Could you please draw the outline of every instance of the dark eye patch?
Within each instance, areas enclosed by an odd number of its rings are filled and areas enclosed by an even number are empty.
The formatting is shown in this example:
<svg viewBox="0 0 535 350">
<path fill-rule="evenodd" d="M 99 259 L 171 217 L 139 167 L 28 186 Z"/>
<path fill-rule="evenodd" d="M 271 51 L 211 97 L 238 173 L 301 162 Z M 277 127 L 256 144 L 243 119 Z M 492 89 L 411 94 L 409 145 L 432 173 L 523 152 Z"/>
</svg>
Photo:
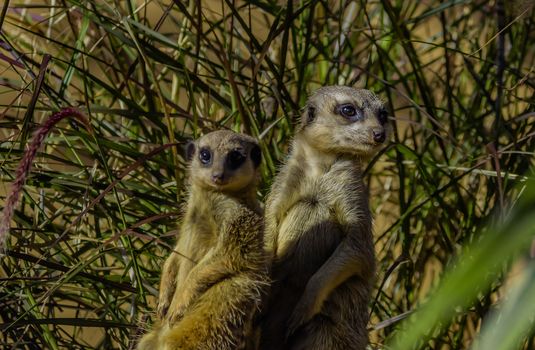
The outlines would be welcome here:
<svg viewBox="0 0 535 350">
<path fill-rule="evenodd" d="M 232 171 L 237 169 L 245 162 L 246 158 L 241 152 L 237 150 L 232 150 L 227 156 L 227 163 L 229 167 Z"/>
<path fill-rule="evenodd" d="M 388 121 L 388 113 L 386 109 L 381 109 L 378 114 L 378 119 L 380 124 L 383 125 L 387 123 Z"/>
<path fill-rule="evenodd" d="M 212 159 L 212 154 L 210 150 L 206 148 L 202 148 L 199 153 L 199 159 L 201 163 L 206 165 L 210 163 Z"/>
<path fill-rule="evenodd" d="M 251 150 L 251 151 L 250 155 L 252 160 L 255 167 L 257 167 L 260 165 L 261 161 L 261 150 L 259 146 L 255 144 Z"/>
<path fill-rule="evenodd" d="M 360 120 L 363 118 L 363 113 L 361 109 L 356 107 L 352 104 L 347 103 L 349 104 L 343 104 L 338 106 L 337 109 L 338 114 L 339 114 L 343 117 L 351 121 L 355 121 Z"/>
</svg>

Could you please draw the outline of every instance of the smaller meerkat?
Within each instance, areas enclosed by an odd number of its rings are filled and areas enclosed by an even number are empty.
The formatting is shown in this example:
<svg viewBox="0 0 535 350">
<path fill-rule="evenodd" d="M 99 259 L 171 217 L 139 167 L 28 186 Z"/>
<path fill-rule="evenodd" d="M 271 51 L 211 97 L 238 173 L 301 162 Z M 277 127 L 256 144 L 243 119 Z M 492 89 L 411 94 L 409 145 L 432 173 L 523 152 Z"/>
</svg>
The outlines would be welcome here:
<svg viewBox="0 0 535 350">
<path fill-rule="evenodd" d="M 161 321 L 155 328 L 141 339 L 137 349 L 162 349 L 166 350 L 185 349 L 244 349 L 252 346 L 252 322 L 269 285 L 267 258 L 264 248 L 262 211 L 256 195 L 261 157 L 260 149 L 253 137 L 223 130 L 210 133 L 187 145 L 187 156 L 190 161 L 189 174 L 189 193 L 176 247 L 164 264 L 161 280 L 159 302 L 157 312 Z"/>
<path fill-rule="evenodd" d="M 341 86 L 329 86 L 317 90 L 308 100 L 297 132 L 291 145 L 291 152 L 274 181 L 266 203 L 266 239 L 268 254 L 273 257 L 272 272 L 273 285 L 266 310 L 262 316 L 260 349 L 278 350 L 289 349 L 365 350 L 368 338 L 366 327 L 368 316 L 367 310 L 375 269 L 375 259 L 372 235 L 372 223 L 366 190 L 362 180 L 362 163 L 378 152 L 388 137 L 390 130 L 384 105 L 371 91 Z"/>
</svg>

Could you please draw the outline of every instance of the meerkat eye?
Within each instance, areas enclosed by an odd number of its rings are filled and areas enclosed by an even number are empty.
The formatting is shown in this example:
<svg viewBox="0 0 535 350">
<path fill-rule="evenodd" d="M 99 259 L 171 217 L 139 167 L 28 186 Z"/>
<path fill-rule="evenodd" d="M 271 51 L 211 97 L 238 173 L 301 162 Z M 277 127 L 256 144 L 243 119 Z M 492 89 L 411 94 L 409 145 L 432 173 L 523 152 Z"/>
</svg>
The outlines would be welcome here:
<svg viewBox="0 0 535 350">
<path fill-rule="evenodd" d="M 229 153 L 227 157 L 227 162 L 229 167 L 233 170 L 234 170 L 240 167 L 244 162 L 246 158 L 240 151 L 234 150 Z"/>
<path fill-rule="evenodd" d="M 348 119 L 354 121 L 362 118 L 362 112 L 353 105 L 351 104 L 346 104 L 339 106 L 338 110 L 339 114 Z"/>
<path fill-rule="evenodd" d="M 211 153 L 209 150 L 205 149 L 201 149 L 200 153 L 199 154 L 199 158 L 202 164 L 208 164 L 211 160 Z"/>
<path fill-rule="evenodd" d="M 385 109 L 381 109 L 378 114 L 378 119 L 381 125 L 383 125 L 387 123 L 388 119 L 388 113 Z"/>
</svg>

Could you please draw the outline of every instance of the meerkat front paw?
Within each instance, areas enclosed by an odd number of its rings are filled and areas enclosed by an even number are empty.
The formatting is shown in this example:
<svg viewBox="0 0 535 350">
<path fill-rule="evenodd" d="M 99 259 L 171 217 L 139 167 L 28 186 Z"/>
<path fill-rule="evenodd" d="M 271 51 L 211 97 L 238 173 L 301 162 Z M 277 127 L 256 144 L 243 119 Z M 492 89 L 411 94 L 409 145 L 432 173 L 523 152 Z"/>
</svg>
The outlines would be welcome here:
<svg viewBox="0 0 535 350">
<path fill-rule="evenodd" d="M 193 299 L 194 299 L 195 295 L 194 289 L 190 288 L 186 288 L 176 295 L 175 295 L 169 307 L 167 318 L 170 322 L 174 322 L 180 320 L 184 315 L 191 304 Z"/>
<path fill-rule="evenodd" d="M 315 298 L 310 297 L 305 294 L 296 305 L 288 322 L 288 326 L 286 336 L 288 337 L 295 333 L 297 330 L 299 328 L 312 319 L 315 314 L 319 312 L 318 308 L 315 305 Z"/>
<path fill-rule="evenodd" d="M 166 300 L 159 300 L 157 308 L 157 317 L 158 315 L 159 319 L 163 319 L 166 316 L 169 309 L 169 302 Z"/>
<path fill-rule="evenodd" d="M 162 319 L 166 318 L 166 316 L 172 304 L 172 302 L 173 296 L 175 292 L 174 288 L 170 288 L 166 287 L 168 288 L 163 288 L 160 292 L 157 309 L 157 314 L 160 319 Z"/>
<path fill-rule="evenodd" d="M 186 309 L 186 308 L 182 306 L 180 307 L 171 307 L 169 311 L 167 312 L 166 319 L 170 324 L 173 324 L 181 320 L 184 316 Z"/>
</svg>

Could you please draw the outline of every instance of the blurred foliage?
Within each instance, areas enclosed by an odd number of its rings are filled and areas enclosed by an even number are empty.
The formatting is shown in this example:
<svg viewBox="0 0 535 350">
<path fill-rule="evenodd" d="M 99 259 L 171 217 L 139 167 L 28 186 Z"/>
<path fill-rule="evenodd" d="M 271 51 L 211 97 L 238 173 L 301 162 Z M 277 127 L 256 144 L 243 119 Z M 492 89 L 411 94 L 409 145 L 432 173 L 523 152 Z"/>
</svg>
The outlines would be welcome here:
<svg viewBox="0 0 535 350">
<path fill-rule="evenodd" d="M 534 70 L 535 50 L 535 19 L 532 1 L 403 1 L 399 0 L 351 1 L 139 1 L 21 1 L 3 0 L 0 19 L 0 202 L 6 197 L 18 162 L 34 128 L 53 112 L 72 105 L 89 117 L 95 134 L 65 122 L 60 123 L 41 149 L 15 214 L 5 256 L 0 257 L 0 345 L 26 349 L 90 348 L 127 349 L 152 316 L 160 269 L 174 241 L 184 187 L 185 166 L 180 145 L 186 140 L 219 127 L 242 131 L 260 137 L 264 154 L 262 199 L 285 153 L 302 105 L 311 91 L 326 84 L 342 84 L 371 89 L 383 97 L 389 107 L 395 132 L 390 146 L 370 164 L 367 179 L 376 226 L 376 249 L 379 262 L 376 295 L 371 306 L 371 348 L 459 349 L 494 344 L 502 349 L 533 348 L 533 291 L 535 282 L 533 260 L 527 256 L 534 223 L 524 209 L 533 206 L 532 185 L 535 145 Z M 424 302 L 423 308 L 405 323 L 397 322 Z M 482 329 L 482 337 L 475 346 L 474 341 Z"/>
<path fill-rule="evenodd" d="M 490 320 L 485 320 L 481 337 L 470 349 L 517 349 L 524 338 L 534 331 L 535 313 L 535 255 L 527 259 L 526 249 L 535 238 L 535 179 L 530 179 L 528 183 L 522 186 L 523 196 L 505 221 L 496 228 L 492 228 L 475 238 L 456 260 L 454 266 L 447 271 L 439 286 L 429 299 L 405 325 L 405 330 L 396 334 L 393 349 L 407 349 L 421 346 L 430 336 L 431 331 L 438 330 L 455 315 L 467 312 L 474 302 L 479 302 L 478 298 L 492 291 L 505 269 L 512 261 L 516 261 L 516 266 L 507 287 L 503 287 L 505 296 L 490 314 Z"/>
</svg>

